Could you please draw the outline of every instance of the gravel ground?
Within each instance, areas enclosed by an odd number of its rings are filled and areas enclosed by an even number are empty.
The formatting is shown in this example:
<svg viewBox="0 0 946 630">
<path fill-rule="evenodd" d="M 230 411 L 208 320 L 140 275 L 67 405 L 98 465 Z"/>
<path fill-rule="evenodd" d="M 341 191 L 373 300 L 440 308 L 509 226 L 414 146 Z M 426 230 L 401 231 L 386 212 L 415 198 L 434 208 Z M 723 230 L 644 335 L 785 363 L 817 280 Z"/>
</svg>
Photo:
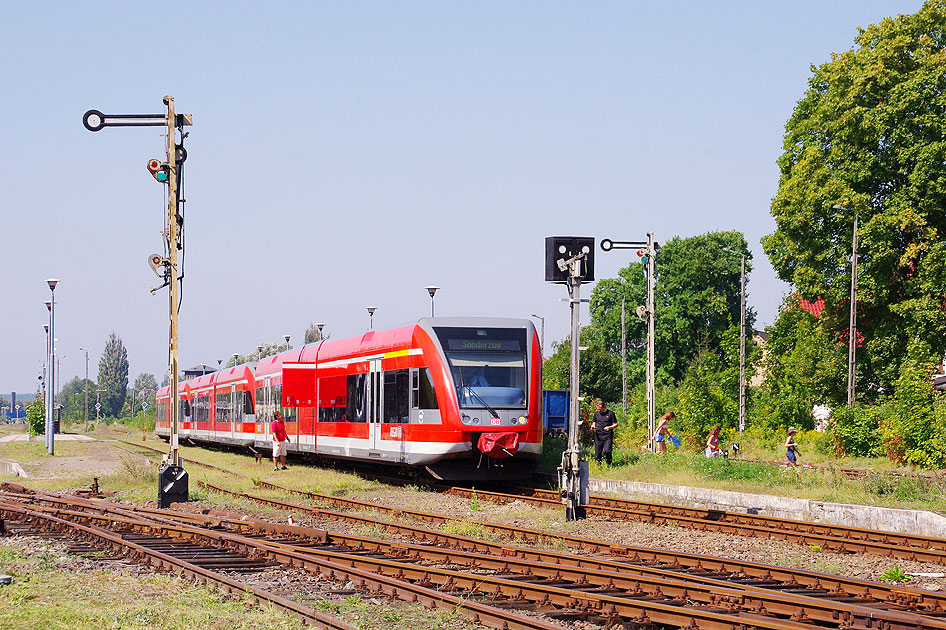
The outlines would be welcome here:
<svg viewBox="0 0 946 630">
<path fill-rule="evenodd" d="M 795 543 L 713 532 L 703 532 L 680 527 L 591 518 L 576 522 L 564 521 L 563 512 L 538 508 L 519 502 L 496 504 L 484 501 L 478 503 L 458 497 L 432 492 L 398 488 L 383 487 L 377 490 L 349 493 L 344 497 L 390 506 L 402 506 L 406 509 L 442 514 L 461 519 L 490 522 L 575 536 L 633 546 L 680 551 L 808 570 L 875 581 L 886 571 L 896 566 L 906 573 L 946 573 L 946 566 L 934 564 L 891 559 L 863 554 L 843 554 L 817 550 Z M 295 523 L 305 526 L 363 535 L 390 536 L 379 532 L 364 532 L 364 527 L 326 519 L 318 519 L 302 513 L 293 513 Z M 911 587 L 935 591 L 946 591 L 946 578 L 928 578 L 914 577 L 906 584 Z M 294 503 L 318 505 L 298 496 L 291 499 Z M 476 528 L 472 526 L 461 531 L 467 535 L 475 535 Z M 257 517 L 272 520 L 272 514 L 256 513 Z M 414 523 L 422 526 L 433 527 L 423 523 Z"/>
</svg>

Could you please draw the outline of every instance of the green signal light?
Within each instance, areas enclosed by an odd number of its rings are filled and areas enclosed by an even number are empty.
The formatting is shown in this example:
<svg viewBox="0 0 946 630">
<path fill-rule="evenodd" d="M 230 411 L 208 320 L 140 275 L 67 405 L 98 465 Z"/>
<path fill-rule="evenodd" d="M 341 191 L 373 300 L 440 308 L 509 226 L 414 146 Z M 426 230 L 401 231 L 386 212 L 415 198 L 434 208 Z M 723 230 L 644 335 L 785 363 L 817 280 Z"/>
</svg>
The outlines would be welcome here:
<svg viewBox="0 0 946 630">
<path fill-rule="evenodd" d="M 155 179 L 160 182 L 165 183 L 168 179 L 168 174 L 167 172 L 162 170 L 155 173 Z"/>
</svg>

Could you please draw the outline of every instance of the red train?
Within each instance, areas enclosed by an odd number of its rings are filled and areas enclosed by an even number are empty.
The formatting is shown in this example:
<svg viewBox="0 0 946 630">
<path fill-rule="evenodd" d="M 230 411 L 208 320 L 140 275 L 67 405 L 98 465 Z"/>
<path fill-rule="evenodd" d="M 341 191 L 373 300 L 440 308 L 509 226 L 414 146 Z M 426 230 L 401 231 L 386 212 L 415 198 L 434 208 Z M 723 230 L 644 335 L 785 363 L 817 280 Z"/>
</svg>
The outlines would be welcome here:
<svg viewBox="0 0 946 630">
<path fill-rule="evenodd" d="M 271 448 L 270 423 L 275 408 L 282 411 L 290 438 L 289 451 L 336 459 L 383 463 L 415 471 L 424 469 L 437 479 L 453 480 L 526 478 L 533 472 L 542 450 L 541 385 L 541 352 L 536 330 L 529 320 L 490 318 L 422 318 L 416 325 L 387 330 L 373 330 L 349 339 L 321 341 L 252 363 L 223 370 L 180 383 L 179 435 L 182 440 Z M 169 387 L 156 394 L 158 436 L 169 437 Z"/>
</svg>

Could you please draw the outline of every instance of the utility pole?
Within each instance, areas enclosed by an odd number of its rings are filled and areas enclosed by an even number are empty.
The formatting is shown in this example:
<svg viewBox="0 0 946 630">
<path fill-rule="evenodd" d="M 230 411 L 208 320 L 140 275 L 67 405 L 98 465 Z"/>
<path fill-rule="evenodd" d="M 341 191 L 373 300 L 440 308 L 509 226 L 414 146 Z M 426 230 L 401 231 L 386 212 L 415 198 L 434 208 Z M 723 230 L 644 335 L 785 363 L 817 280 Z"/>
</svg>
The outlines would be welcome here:
<svg viewBox="0 0 946 630">
<path fill-rule="evenodd" d="M 746 384 L 745 375 L 746 343 L 746 288 L 745 255 L 741 256 L 740 280 L 741 294 L 740 317 L 740 364 L 739 387 L 739 431 L 741 435 L 744 432 L 746 423 L 746 415 L 745 392 Z"/>
<path fill-rule="evenodd" d="M 857 257 L 858 247 L 857 214 L 855 210 L 854 215 L 851 266 L 851 286 L 849 332 L 849 359 L 848 382 L 848 392 L 847 403 L 850 407 L 855 401 L 855 365 L 856 343 L 856 331 L 857 317 L 856 312 L 857 290 Z"/>
<path fill-rule="evenodd" d="M 858 233 L 857 213 L 855 209 L 833 204 L 832 210 L 852 212 L 853 216 L 852 250 L 851 261 L 851 281 L 849 323 L 849 351 L 847 405 L 853 405 L 855 400 L 855 369 L 856 347 L 856 333 L 857 269 Z"/>
<path fill-rule="evenodd" d="M 85 432 L 88 433 L 88 376 L 89 356 L 89 352 L 92 348 L 87 349 L 81 348 L 79 349 L 85 353 L 85 379 L 84 388 L 85 392 L 84 396 L 85 420 Z"/>
</svg>

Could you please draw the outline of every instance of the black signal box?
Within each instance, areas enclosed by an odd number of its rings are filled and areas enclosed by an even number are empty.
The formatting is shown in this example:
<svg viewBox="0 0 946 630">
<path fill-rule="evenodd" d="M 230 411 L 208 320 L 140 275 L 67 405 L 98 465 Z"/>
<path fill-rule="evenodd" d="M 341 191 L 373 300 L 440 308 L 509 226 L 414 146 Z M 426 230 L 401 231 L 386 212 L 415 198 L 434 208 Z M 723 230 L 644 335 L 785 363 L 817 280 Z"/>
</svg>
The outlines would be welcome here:
<svg viewBox="0 0 946 630">
<path fill-rule="evenodd" d="M 595 237 L 556 236 L 546 237 L 545 246 L 545 281 L 550 282 L 567 284 L 569 279 L 569 268 L 565 263 L 579 253 L 585 254 L 580 263 L 581 267 L 579 277 L 582 282 L 594 281 L 594 259 Z"/>
<path fill-rule="evenodd" d="M 188 501 L 188 473 L 180 466 L 168 465 L 159 469 L 158 478 L 158 506 L 163 509 L 170 507 L 171 503 L 184 503 Z"/>
</svg>

